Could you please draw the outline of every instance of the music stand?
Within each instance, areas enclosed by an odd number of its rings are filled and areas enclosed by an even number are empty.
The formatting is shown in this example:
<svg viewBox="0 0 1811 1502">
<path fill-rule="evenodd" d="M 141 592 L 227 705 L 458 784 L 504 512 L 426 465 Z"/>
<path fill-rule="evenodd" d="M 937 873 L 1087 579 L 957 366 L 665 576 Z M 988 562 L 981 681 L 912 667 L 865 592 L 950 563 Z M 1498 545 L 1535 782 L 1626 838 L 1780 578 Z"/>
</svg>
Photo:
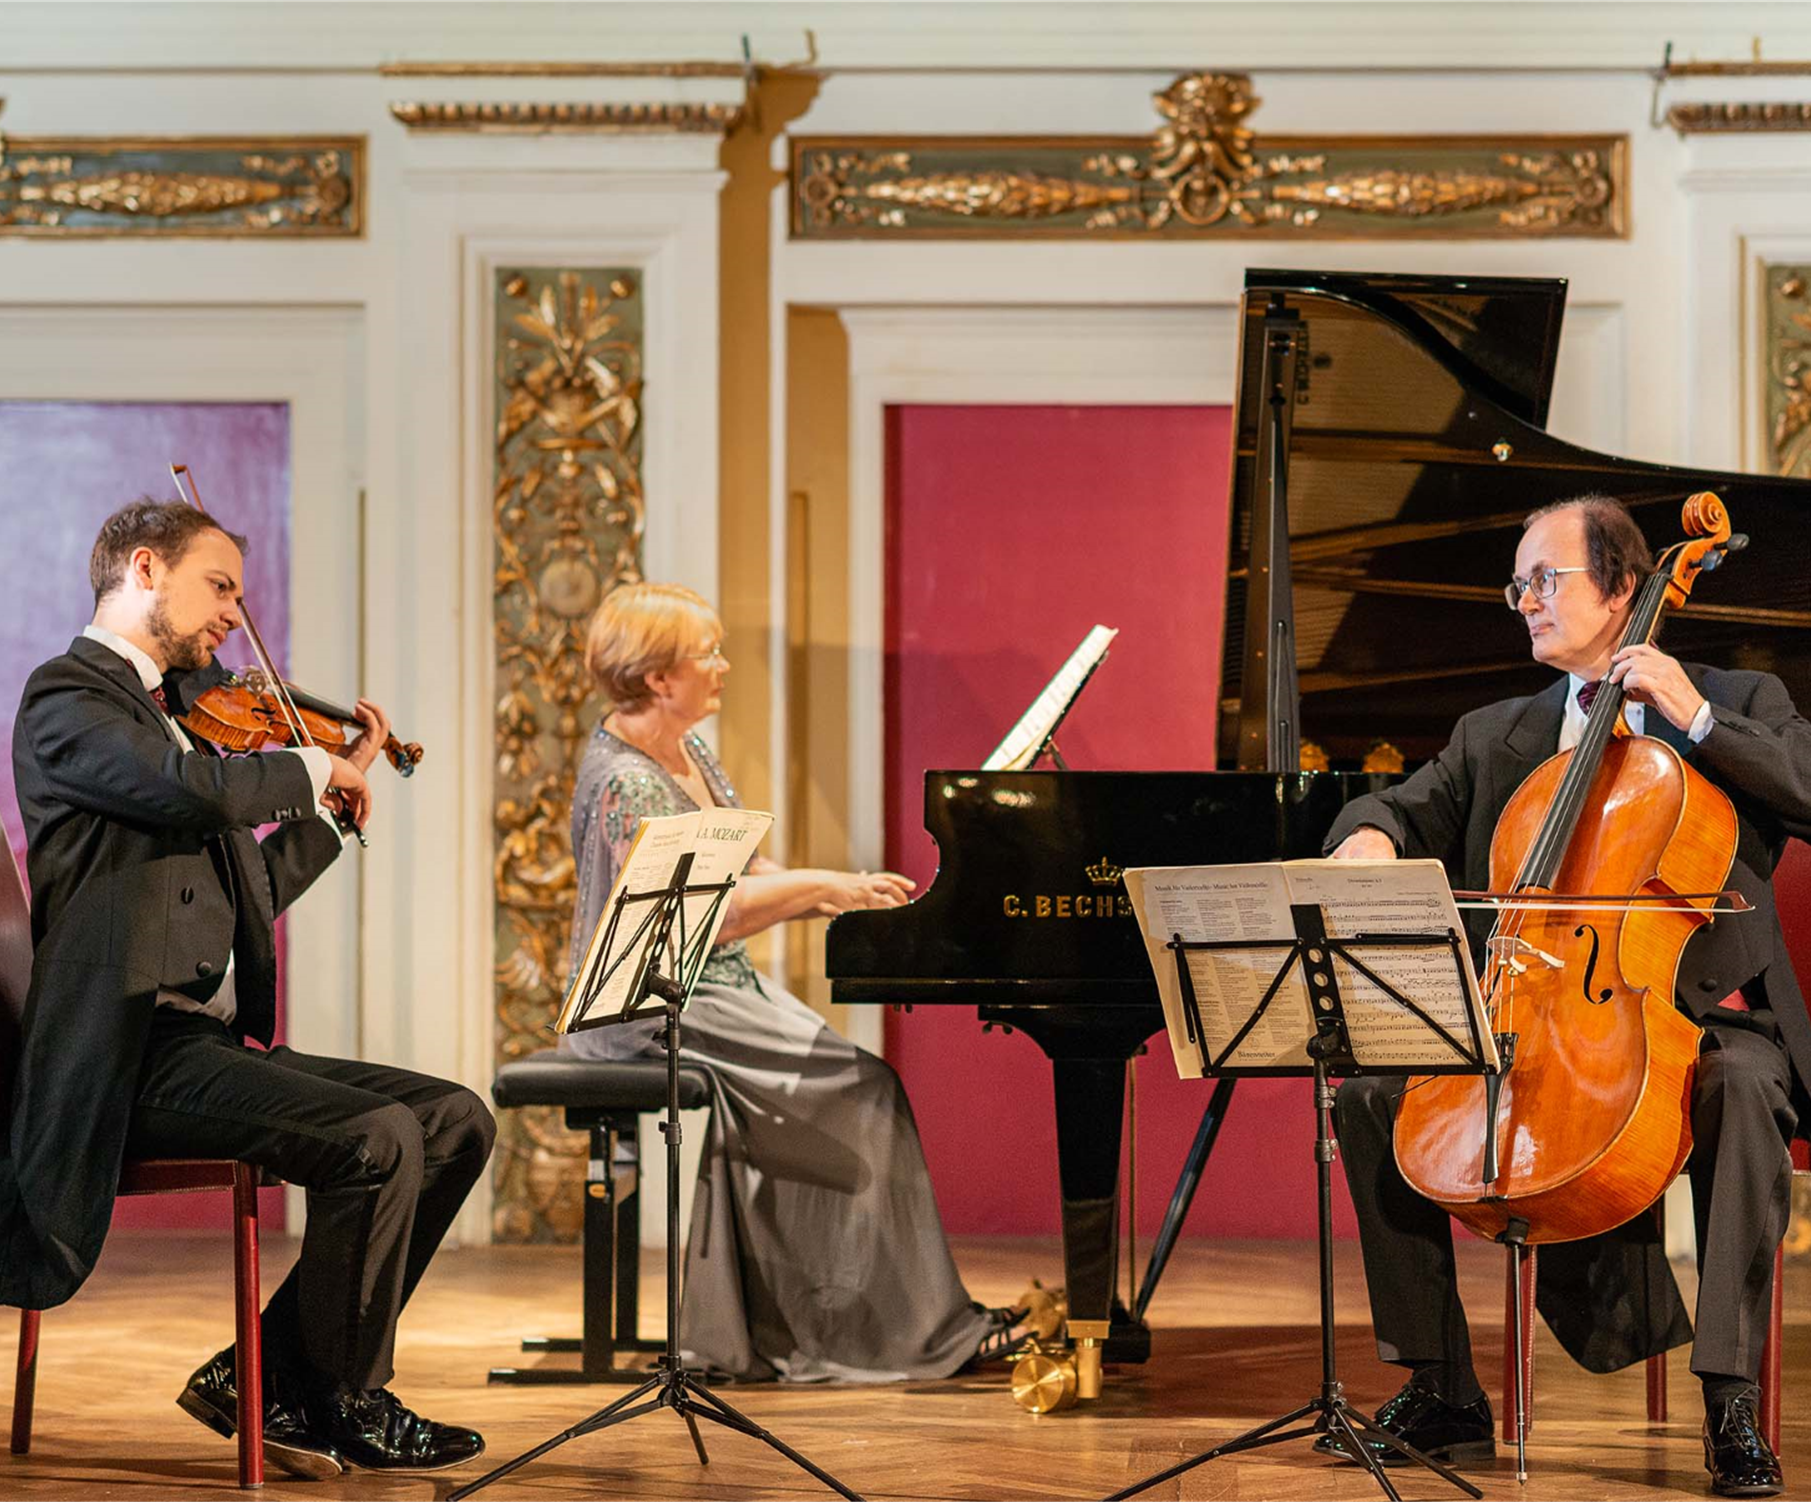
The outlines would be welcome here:
<svg viewBox="0 0 1811 1502">
<path fill-rule="evenodd" d="M 1468 1011 L 1469 1048 L 1410 998 L 1374 972 L 1355 951 L 1440 946 L 1450 951 L 1463 991 L 1469 979 L 1468 957 L 1460 934 L 1357 934 L 1348 939 L 1329 939 L 1319 904 L 1290 904 L 1294 939 L 1186 941 L 1176 933 L 1167 945 L 1176 965 L 1189 1041 L 1201 1047 L 1203 1077 L 1311 1075 L 1314 1080 L 1322 1377 L 1318 1393 L 1298 1408 L 1112 1494 L 1108 1502 L 1119 1502 L 1222 1456 L 1300 1438 L 1334 1435 L 1370 1472 L 1391 1502 L 1401 1499 L 1366 1440 L 1372 1439 L 1443 1478 L 1476 1500 L 1482 1492 L 1450 1468 L 1406 1444 L 1347 1403 L 1335 1367 L 1331 1165 L 1337 1148 L 1332 1127 L 1333 1076 L 1401 1073 L 1402 1065 L 1360 1064 L 1354 1056 L 1335 960 L 1340 960 L 1439 1037 L 1455 1056 L 1452 1064 L 1413 1063 L 1414 1074 L 1488 1073 L 1489 1065 L 1476 1018 Z M 1281 964 L 1255 1008 L 1219 1054 L 1210 1057 L 1187 955 L 1192 951 L 1250 951 L 1281 950 Z M 1239 1065 L 1231 1060 L 1299 964 L 1306 985 L 1315 1031 L 1305 1046 L 1311 1064 Z"/>
<path fill-rule="evenodd" d="M 715 1394 L 701 1377 L 683 1365 L 679 1348 L 679 1199 L 681 1124 L 679 1117 L 680 1015 L 703 970 L 720 910 L 735 880 L 688 885 L 694 857 L 688 850 L 678 856 L 667 886 L 639 892 L 623 890 L 599 922 L 603 929 L 597 963 L 587 965 L 577 979 L 584 990 L 566 1030 L 573 1031 L 632 1022 L 655 1013 L 649 1002 L 656 999 L 665 1015 L 667 1102 L 660 1130 L 667 1144 L 666 1348 L 642 1384 L 549 1439 L 448 1495 L 448 1502 L 459 1502 L 565 1443 L 665 1407 L 677 1412 L 685 1421 L 701 1465 L 710 1463 L 696 1422 L 699 1417 L 759 1440 L 851 1502 L 862 1502 L 860 1496 Z M 585 1015 L 626 965 L 631 986 L 621 1011 L 601 1018 Z M 692 933 L 687 934 L 686 898 L 709 897 L 709 904 Z M 665 976 L 659 967 L 669 960 L 677 974 Z M 631 908 L 645 909 L 631 929 Z"/>
</svg>

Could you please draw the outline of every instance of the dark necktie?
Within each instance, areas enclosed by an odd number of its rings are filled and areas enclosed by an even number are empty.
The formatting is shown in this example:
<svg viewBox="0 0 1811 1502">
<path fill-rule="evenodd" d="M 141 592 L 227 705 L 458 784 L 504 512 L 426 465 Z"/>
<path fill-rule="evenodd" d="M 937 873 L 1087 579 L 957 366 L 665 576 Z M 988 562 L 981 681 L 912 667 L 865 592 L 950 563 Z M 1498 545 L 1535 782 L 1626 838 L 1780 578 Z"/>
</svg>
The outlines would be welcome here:
<svg viewBox="0 0 1811 1502">
<path fill-rule="evenodd" d="M 149 689 L 150 695 L 160 711 L 168 716 L 170 712 L 166 693 L 161 683 Z"/>
<path fill-rule="evenodd" d="M 1588 715 L 1592 704 L 1602 684 L 1602 680 L 1582 683 L 1577 691 L 1577 700 L 1582 711 Z"/>
</svg>

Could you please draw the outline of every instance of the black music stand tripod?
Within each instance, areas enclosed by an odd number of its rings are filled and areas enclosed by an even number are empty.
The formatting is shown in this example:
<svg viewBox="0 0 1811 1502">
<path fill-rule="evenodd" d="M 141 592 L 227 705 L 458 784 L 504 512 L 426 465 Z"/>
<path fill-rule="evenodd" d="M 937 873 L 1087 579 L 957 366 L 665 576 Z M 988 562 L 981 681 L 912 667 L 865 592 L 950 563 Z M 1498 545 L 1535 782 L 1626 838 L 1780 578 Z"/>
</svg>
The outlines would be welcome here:
<svg viewBox="0 0 1811 1502">
<path fill-rule="evenodd" d="M 597 977 L 580 977 L 590 987 L 571 1030 L 637 1021 L 651 1013 L 650 1000 L 656 1000 L 664 1011 L 668 1101 L 660 1129 L 667 1145 L 666 1348 L 642 1384 L 547 1440 L 450 1494 L 447 1502 L 459 1502 L 563 1444 L 666 1407 L 683 1417 L 701 1465 L 710 1463 L 696 1420 L 700 1418 L 759 1440 L 851 1502 L 863 1502 L 856 1493 L 715 1394 L 702 1377 L 684 1366 L 679 1348 L 680 1248 L 678 1183 L 680 1179 L 679 1058 L 681 1012 L 702 971 L 717 913 L 734 882 L 688 885 L 693 856 L 688 852 L 679 857 L 668 886 L 644 893 L 622 892 L 604 920 L 608 925 L 603 953 L 616 956 Z M 631 994 L 620 1013 L 597 1019 L 583 1015 L 612 972 L 625 963 L 631 967 Z M 710 896 L 710 906 L 687 943 L 685 903 L 686 897 Z M 614 948 L 615 935 L 629 922 L 631 906 L 645 910 L 620 949 Z M 670 951 L 678 976 L 664 976 L 658 968 Z"/>
<path fill-rule="evenodd" d="M 1176 934 L 1169 943 L 1177 968 L 1189 1041 L 1201 1047 L 1204 1076 L 1311 1074 L 1314 1081 L 1322 1379 L 1317 1394 L 1295 1409 L 1114 1493 L 1107 1502 L 1119 1502 L 1220 1457 L 1299 1438 L 1336 1437 L 1349 1457 L 1366 1467 L 1391 1502 L 1401 1499 L 1368 1442 L 1372 1440 L 1429 1470 L 1477 1500 L 1482 1491 L 1448 1467 L 1404 1443 L 1347 1402 L 1335 1366 L 1331 1168 L 1336 1150 L 1332 1120 L 1334 1094 L 1331 1077 L 1401 1070 L 1360 1067 L 1353 1055 L 1333 960 L 1336 956 L 1452 1047 L 1457 1062 L 1449 1066 L 1413 1065 L 1416 1073 L 1485 1073 L 1487 1066 L 1474 1019 L 1470 1051 L 1419 1006 L 1368 968 L 1354 949 L 1446 946 L 1465 986 L 1467 957 L 1458 934 L 1361 934 L 1345 940 L 1327 938 L 1323 913 L 1317 904 L 1292 904 L 1295 940 L 1186 942 Z M 1188 951 L 1266 950 L 1282 950 L 1282 962 L 1260 1001 L 1216 1059 L 1209 1057 L 1187 956 Z M 1312 1065 L 1248 1067 L 1228 1063 L 1298 964 L 1306 981 L 1316 1031 L 1305 1046 Z"/>
</svg>

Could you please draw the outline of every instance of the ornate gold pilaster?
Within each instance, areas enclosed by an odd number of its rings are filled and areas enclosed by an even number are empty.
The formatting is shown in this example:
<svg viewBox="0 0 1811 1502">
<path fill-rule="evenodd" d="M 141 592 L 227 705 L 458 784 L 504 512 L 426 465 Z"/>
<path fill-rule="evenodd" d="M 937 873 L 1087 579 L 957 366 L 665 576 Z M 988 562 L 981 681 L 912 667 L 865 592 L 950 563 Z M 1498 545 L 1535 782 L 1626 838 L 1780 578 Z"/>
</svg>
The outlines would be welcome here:
<svg viewBox="0 0 1811 1502">
<path fill-rule="evenodd" d="M 615 583 L 638 578 L 645 516 L 641 477 L 642 307 L 639 272 L 602 269 L 510 269 L 496 275 L 496 349 L 493 521 L 495 675 L 495 844 L 497 1059 L 504 1062 L 553 1043 L 549 1027 L 564 991 L 576 875 L 569 834 L 574 773 L 599 707 L 582 662 L 589 613 Z M 494 1235 L 505 1241 L 573 1239 L 581 1221 L 583 1138 L 565 1131 L 556 1111 L 506 1112 L 494 1162 Z"/>
<path fill-rule="evenodd" d="M 1222 237 L 1418 238 L 1619 237 L 1626 233 L 1627 140 L 1623 136 L 1257 137 L 1245 122 L 1259 103 L 1245 74 L 1184 74 L 1153 100 L 1164 121 L 1150 138 L 797 138 L 792 145 L 792 233 L 795 238 L 1179 238 Z"/>
<path fill-rule="evenodd" d="M 1763 267 L 1765 412 L 1769 464 L 1778 474 L 1811 478 L 1811 265 L 1771 265 Z"/>
<path fill-rule="evenodd" d="M 363 233 L 364 137 L 118 138 L 0 136 L 0 234 L 75 237 L 238 237 L 357 236 Z"/>
</svg>

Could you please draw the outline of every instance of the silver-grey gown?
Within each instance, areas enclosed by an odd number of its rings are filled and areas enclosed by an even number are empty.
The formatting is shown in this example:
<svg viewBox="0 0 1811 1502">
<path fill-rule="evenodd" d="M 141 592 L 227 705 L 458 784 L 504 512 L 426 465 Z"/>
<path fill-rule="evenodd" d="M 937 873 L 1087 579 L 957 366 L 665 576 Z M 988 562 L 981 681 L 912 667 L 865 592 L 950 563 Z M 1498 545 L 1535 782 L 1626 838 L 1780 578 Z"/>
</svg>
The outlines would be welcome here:
<svg viewBox="0 0 1811 1502">
<path fill-rule="evenodd" d="M 880 1381 L 949 1376 L 974 1355 L 988 1329 L 987 1315 L 970 1301 L 949 1253 L 910 1105 L 893 1068 L 839 1036 L 813 1009 L 755 970 L 739 940 L 715 948 L 683 1017 L 681 1058 L 709 1066 L 716 1083 L 686 1252 L 680 1340 L 689 1357 L 744 1379 Z M 579 884 L 573 935 L 574 970 L 641 818 L 692 811 L 697 805 L 656 762 L 599 726 L 577 773 L 572 822 Z M 567 1035 L 560 1046 L 582 1056 L 613 1059 L 664 1058 L 657 1018 Z M 699 737 L 690 736 L 687 747 L 720 806 L 740 806 L 718 762 Z"/>
</svg>

